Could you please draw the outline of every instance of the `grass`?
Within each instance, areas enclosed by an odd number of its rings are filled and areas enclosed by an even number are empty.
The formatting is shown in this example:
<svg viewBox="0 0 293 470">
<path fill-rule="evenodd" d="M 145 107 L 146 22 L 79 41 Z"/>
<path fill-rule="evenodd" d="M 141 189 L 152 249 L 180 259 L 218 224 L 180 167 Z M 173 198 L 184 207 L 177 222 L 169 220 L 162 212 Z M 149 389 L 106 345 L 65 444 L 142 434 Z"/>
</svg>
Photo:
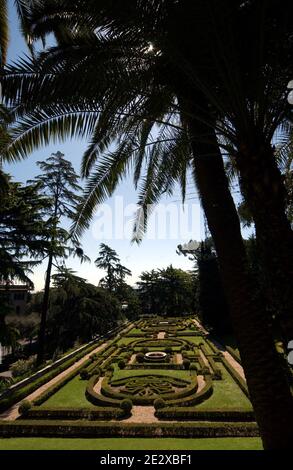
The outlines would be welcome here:
<svg viewBox="0 0 293 470">
<path fill-rule="evenodd" d="M 128 345 L 133 342 L 138 340 L 140 338 L 132 337 L 125 337 L 121 338 L 117 343 L 118 348 L 119 347 L 124 345 Z"/>
<path fill-rule="evenodd" d="M 203 343 L 208 354 L 213 354 L 213 352 L 211 348 L 206 342 L 203 337 L 197 336 L 193 336 L 195 337 L 179 337 L 186 340 L 193 344 L 198 346 L 201 343 Z"/>
<path fill-rule="evenodd" d="M 158 374 L 176 378 L 190 380 L 191 376 L 189 371 L 179 370 L 155 369 L 127 370 L 120 370 L 117 365 L 116 363 L 114 366 L 114 371 L 113 380 L 129 377 L 136 376 Z"/>
<path fill-rule="evenodd" d="M 158 438 L 154 439 L 132 438 L 103 438 L 95 439 L 45 438 L 12 438 L 8 439 L 0 439 L 0 450 L 135 450 L 230 450 L 263 450 L 260 438 L 217 438 L 195 439 L 190 439 Z"/>
<path fill-rule="evenodd" d="M 132 336 L 134 333 L 134 335 L 137 334 L 141 334 L 144 332 L 140 329 L 138 328 L 134 328 L 132 329 L 128 332 L 126 336 Z"/>
<path fill-rule="evenodd" d="M 217 364 L 222 372 L 222 380 L 213 381 L 213 392 L 212 396 L 201 404 L 197 406 L 197 409 L 203 409 L 222 408 L 228 410 L 231 408 L 242 408 L 246 410 L 251 410 L 252 408 L 251 402 L 249 400 L 242 391 L 227 371 L 222 364 Z"/>
<path fill-rule="evenodd" d="M 72 407 L 76 408 L 91 407 L 95 407 L 86 399 L 85 394 L 86 387 L 88 382 L 81 380 L 79 375 L 69 382 L 61 389 L 53 395 L 45 402 L 40 406 L 45 408 L 52 407 L 52 408 L 59 407 L 66 407 L 64 408 Z"/>
</svg>

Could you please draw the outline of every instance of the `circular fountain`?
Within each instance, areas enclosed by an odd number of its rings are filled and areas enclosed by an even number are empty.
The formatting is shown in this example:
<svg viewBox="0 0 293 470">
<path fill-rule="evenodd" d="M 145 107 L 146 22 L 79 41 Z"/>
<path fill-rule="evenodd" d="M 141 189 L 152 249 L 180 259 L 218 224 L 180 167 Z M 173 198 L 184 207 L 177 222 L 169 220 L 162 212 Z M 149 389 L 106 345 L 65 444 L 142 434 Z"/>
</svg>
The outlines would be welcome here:
<svg viewBox="0 0 293 470">
<path fill-rule="evenodd" d="M 153 352 L 149 352 L 145 354 L 145 360 L 148 361 L 161 362 L 165 360 L 167 356 L 168 355 L 164 352 L 160 351 L 155 351 Z"/>
</svg>

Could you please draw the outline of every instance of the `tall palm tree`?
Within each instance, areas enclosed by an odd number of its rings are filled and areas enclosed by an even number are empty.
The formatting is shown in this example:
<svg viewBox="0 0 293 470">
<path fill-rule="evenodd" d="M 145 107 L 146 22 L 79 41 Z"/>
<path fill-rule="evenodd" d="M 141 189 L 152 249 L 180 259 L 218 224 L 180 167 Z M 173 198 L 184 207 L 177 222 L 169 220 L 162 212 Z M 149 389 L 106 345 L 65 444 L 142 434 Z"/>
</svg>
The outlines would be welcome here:
<svg viewBox="0 0 293 470">
<path fill-rule="evenodd" d="M 215 241 L 224 283 L 231 306 L 231 311 L 254 408 L 266 447 L 287 447 L 292 438 L 293 406 L 290 391 L 280 367 L 266 317 L 261 306 L 251 303 L 251 286 L 246 267 L 246 258 L 237 215 L 229 189 L 216 134 L 220 132 L 228 136 L 236 148 L 243 127 L 247 132 L 246 120 L 239 119 L 247 111 L 234 88 L 227 99 L 226 86 L 232 82 L 221 75 L 221 69 L 212 63 L 212 73 L 208 74 L 206 58 L 215 54 L 205 45 L 210 43 L 197 36 L 198 42 L 194 42 L 194 24 L 189 22 L 182 8 L 184 2 L 169 2 L 175 11 L 166 10 L 166 2 L 138 2 L 130 2 L 136 13 L 135 19 L 119 0 L 112 5 L 118 16 L 107 10 L 108 2 L 75 2 L 74 7 L 67 6 L 65 18 L 58 9 L 67 2 L 47 2 L 49 22 L 39 20 L 42 16 L 42 5 L 38 4 L 30 19 L 35 37 L 41 37 L 49 31 L 55 31 L 59 46 L 40 56 L 36 63 L 25 59 L 18 68 L 10 68 L 5 84 L 5 93 L 13 104 L 21 104 L 17 109 L 19 123 L 13 131 L 14 143 L 10 148 L 10 154 L 18 158 L 39 145 L 49 141 L 49 136 L 92 135 L 92 142 L 84 158 L 83 171 L 88 178 L 84 208 L 78 219 L 80 229 L 85 227 L 95 206 L 113 192 L 129 164 L 130 155 L 134 161 L 135 181 L 139 182 L 145 156 L 148 164 L 147 172 L 142 181 L 144 188 L 141 205 L 158 197 L 164 186 L 159 187 L 159 180 L 152 184 L 153 176 L 162 168 L 172 181 L 179 179 L 184 189 L 187 166 L 193 168 L 211 232 Z M 96 159 L 117 137 L 122 141 L 116 151 L 102 157 L 95 168 Z M 161 124 L 161 138 L 155 139 L 155 145 L 151 145 L 150 136 L 155 124 Z M 202 18 L 206 8 L 201 2 L 195 2 L 198 9 L 191 18 Z M 177 156 L 173 162 L 166 155 L 168 139 L 172 150 L 171 156 Z M 191 151 L 182 158 L 182 141 Z M 96 30 L 97 24 L 105 27 L 97 33 L 86 32 Z M 105 30 L 112 27 L 113 35 L 106 34 Z M 82 6 L 83 17 L 81 21 L 78 12 Z M 156 8 L 156 22 L 152 8 L 153 4 Z M 199 23 L 198 30 L 207 38 Z M 55 7 L 56 21 L 52 20 Z M 147 39 L 155 44 L 151 47 Z M 169 182 L 165 187 L 171 190 Z"/>
<path fill-rule="evenodd" d="M 0 65 L 4 64 L 6 60 L 7 51 L 9 34 L 8 31 L 8 21 L 7 8 L 7 4 L 6 0 L 1 1 L 0 10 Z"/>
</svg>

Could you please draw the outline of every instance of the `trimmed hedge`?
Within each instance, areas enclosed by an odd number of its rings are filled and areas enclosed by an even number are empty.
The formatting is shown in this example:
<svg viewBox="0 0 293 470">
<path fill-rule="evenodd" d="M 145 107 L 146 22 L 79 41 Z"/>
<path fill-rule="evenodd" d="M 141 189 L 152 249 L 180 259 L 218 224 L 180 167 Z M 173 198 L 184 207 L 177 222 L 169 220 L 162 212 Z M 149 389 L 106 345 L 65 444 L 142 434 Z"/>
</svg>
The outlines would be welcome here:
<svg viewBox="0 0 293 470">
<path fill-rule="evenodd" d="M 121 419 L 125 417 L 125 413 L 122 409 L 106 407 L 107 408 L 100 407 L 99 409 L 83 408 L 79 409 L 75 408 L 44 408 L 32 407 L 22 419 L 35 420 L 65 420 L 63 421 L 72 420 L 87 420 L 91 421 L 104 420 Z"/>
<path fill-rule="evenodd" d="M 241 365 L 241 360 L 239 352 L 238 352 L 234 349 L 231 347 L 227 345 L 226 344 L 226 349 L 235 360 Z"/>
<path fill-rule="evenodd" d="M 222 372 L 217 366 L 212 356 L 208 356 L 207 358 L 210 366 L 212 368 L 213 374 L 213 379 L 217 380 L 221 380 L 222 378 Z"/>
<path fill-rule="evenodd" d="M 157 409 L 155 416 L 161 419 L 180 420 L 213 421 L 220 422 L 255 422 L 255 417 L 253 411 L 249 411 L 241 409 L 228 410 L 222 409 L 199 410 L 190 408 L 180 407 L 166 407 L 162 409 Z"/>
<path fill-rule="evenodd" d="M 219 354 L 219 350 L 218 349 L 210 339 L 206 338 L 205 339 L 206 342 L 214 353 L 215 354 Z"/>
<path fill-rule="evenodd" d="M 169 399 L 177 403 L 177 401 L 183 402 L 185 397 L 193 396 L 194 398 L 197 390 L 198 385 L 196 376 L 193 376 L 190 383 L 182 379 L 182 391 L 170 393 L 164 393 L 145 396 L 132 395 L 127 393 L 117 392 L 111 387 L 111 379 L 105 377 L 102 383 L 101 392 L 103 396 L 118 400 L 125 399 L 131 399 L 135 405 L 152 405 L 155 399 L 162 398 L 169 403 Z M 114 382 L 113 385 L 119 385 L 119 381 L 123 383 L 124 379 Z M 161 376 L 163 379 L 168 377 L 166 376 Z M 180 384 L 176 385 L 179 389 Z M 137 378 L 141 378 L 145 376 L 140 376 Z M 146 380 L 148 377 L 146 374 Z"/>
<path fill-rule="evenodd" d="M 176 332 L 176 334 L 177 337 L 184 336 L 189 337 L 187 336 L 194 337 L 198 337 L 203 335 L 199 332 L 193 331 L 185 332 L 187 331 L 180 331 Z"/>
<path fill-rule="evenodd" d="M 119 408 L 120 406 L 120 401 L 122 400 L 116 400 L 102 396 L 101 394 L 97 394 L 94 390 L 95 385 L 96 385 L 100 377 L 98 376 L 93 376 L 89 381 L 86 390 L 85 395 L 88 400 L 93 404 L 97 406 L 106 407 L 115 407 Z"/>
<path fill-rule="evenodd" d="M 90 352 L 91 352 L 104 342 L 100 337 L 95 343 L 85 348 L 77 354 L 72 357 L 67 361 L 63 362 L 60 366 L 53 369 L 38 378 L 15 390 L 10 390 L 8 389 L 5 393 L 5 398 L 0 399 L 0 412 L 4 411 L 16 403 L 22 400 L 46 383 L 48 382 L 78 361 Z M 126 334 L 132 326 L 126 327 L 128 326 L 124 324 L 112 331 L 112 333 L 104 336 L 104 337 L 110 337 L 115 334 L 116 335 L 120 331 L 126 330 L 125 331 Z M 120 338 L 116 338 L 104 349 L 108 349 L 108 347 L 117 342 Z M 91 359 L 90 362 L 86 362 L 87 365 L 90 365 Z M 101 353 L 102 354 L 106 351 L 103 349 Z M 83 363 L 83 368 L 85 365 Z"/>
<path fill-rule="evenodd" d="M 11 437 L 89 437 L 95 438 L 100 437 L 171 437 L 194 438 L 198 437 L 202 438 L 215 437 L 257 437 L 259 434 L 256 423 L 204 423 L 200 422 L 192 423 L 152 423 L 147 425 L 143 424 L 121 423 L 108 423 L 84 422 L 80 421 L 76 422 L 65 422 L 61 424 L 60 421 L 28 421 L 0 422 L 0 437 L 6 438 Z"/>
<path fill-rule="evenodd" d="M 133 370 L 150 369 L 163 370 L 161 369 L 170 370 L 180 370 L 184 369 L 182 364 L 167 363 L 148 363 L 144 362 L 139 364 L 138 363 L 132 364 L 127 364 L 125 368 L 125 370 Z"/>
<path fill-rule="evenodd" d="M 222 357 L 222 362 L 225 367 L 235 381 L 238 385 L 244 394 L 249 398 L 249 394 L 248 389 L 246 382 L 236 371 L 224 357 Z"/>
<path fill-rule="evenodd" d="M 78 368 L 70 373 L 66 376 L 62 378 L 57 382 L 42 393 L 39 397 L 32 401 L 34 406 L 39 406 L 45 402 L 52 396 L 56 393 L 68 383 L 76 377 L 84 367 L 91 363 L 89 358 L 89 360 L 87 361 Z"/>
<path fill-rule="evenodd" d="M 204 375 L 208 373 L 210 373 L 208 366 L 206 365 L 203 359 L 200 354 L 197 357 L 197 361 L 198 361 L 200 368 L 200 372 L 198 372 Z"/>
<path fill-rule="evenodd" d="M 58 375 L 71 366 L 83 357 L 89 352 L 84 350 L 83 351 L 66 362 L 65 362 L 59 367 L 54 369 L 32 382 L 28 384 L 17 390 L 11 392 L 7 397 L 0 400 L 0 412 L 4 411 L 16 403 L 20 401 L 32 393 L 40 387 L 51 380 Z M 90 350 L 96 349 L 98 347 L 98 343 L 94 345 L 92 345 Z"/>
<path fill-rule="evenodd" d="M 186 346 L 187 345 L 187 341 L 182 339 L 169 339 L 165 340 L 159 339 L 146 339 L 144 340 L 139 340 L 135 342 L 135 347 L 137 348 L 142 347 L 157 348 L 161 348 L 165 349 L 167 347 L 180 347 L 185 345 Z"/>
<path fill-rule="evenodd" d="M 204 387 L 199 393 L 190 395 L 179 399 L 176 396 L 176 399 L 166 401 L 166 407 L 174 406 L 175 407 L 194 406 L 199 404 L 208 399 L 213 393 L 213 386 L 212 379 L 210 375 L 205 376 L 206 383 Z"/>
</svg>

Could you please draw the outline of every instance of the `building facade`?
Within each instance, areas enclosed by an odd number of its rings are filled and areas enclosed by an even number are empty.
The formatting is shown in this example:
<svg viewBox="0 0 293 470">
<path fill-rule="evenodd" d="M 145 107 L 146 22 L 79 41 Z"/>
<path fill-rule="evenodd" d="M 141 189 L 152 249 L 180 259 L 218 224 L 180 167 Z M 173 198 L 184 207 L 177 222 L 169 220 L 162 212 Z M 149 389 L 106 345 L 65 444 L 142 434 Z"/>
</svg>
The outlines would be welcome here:
<svg viewBox="0 0 293 470">
<path fill-rule="evenodd" d="M 29 299 L 29 287 L 26 285 L 13 285 L 0 285 L 0 296 L 11 306 L 12 312 L 18 315 L 22 315 L 25 313 L 26 305 Z"/>
</svg>

